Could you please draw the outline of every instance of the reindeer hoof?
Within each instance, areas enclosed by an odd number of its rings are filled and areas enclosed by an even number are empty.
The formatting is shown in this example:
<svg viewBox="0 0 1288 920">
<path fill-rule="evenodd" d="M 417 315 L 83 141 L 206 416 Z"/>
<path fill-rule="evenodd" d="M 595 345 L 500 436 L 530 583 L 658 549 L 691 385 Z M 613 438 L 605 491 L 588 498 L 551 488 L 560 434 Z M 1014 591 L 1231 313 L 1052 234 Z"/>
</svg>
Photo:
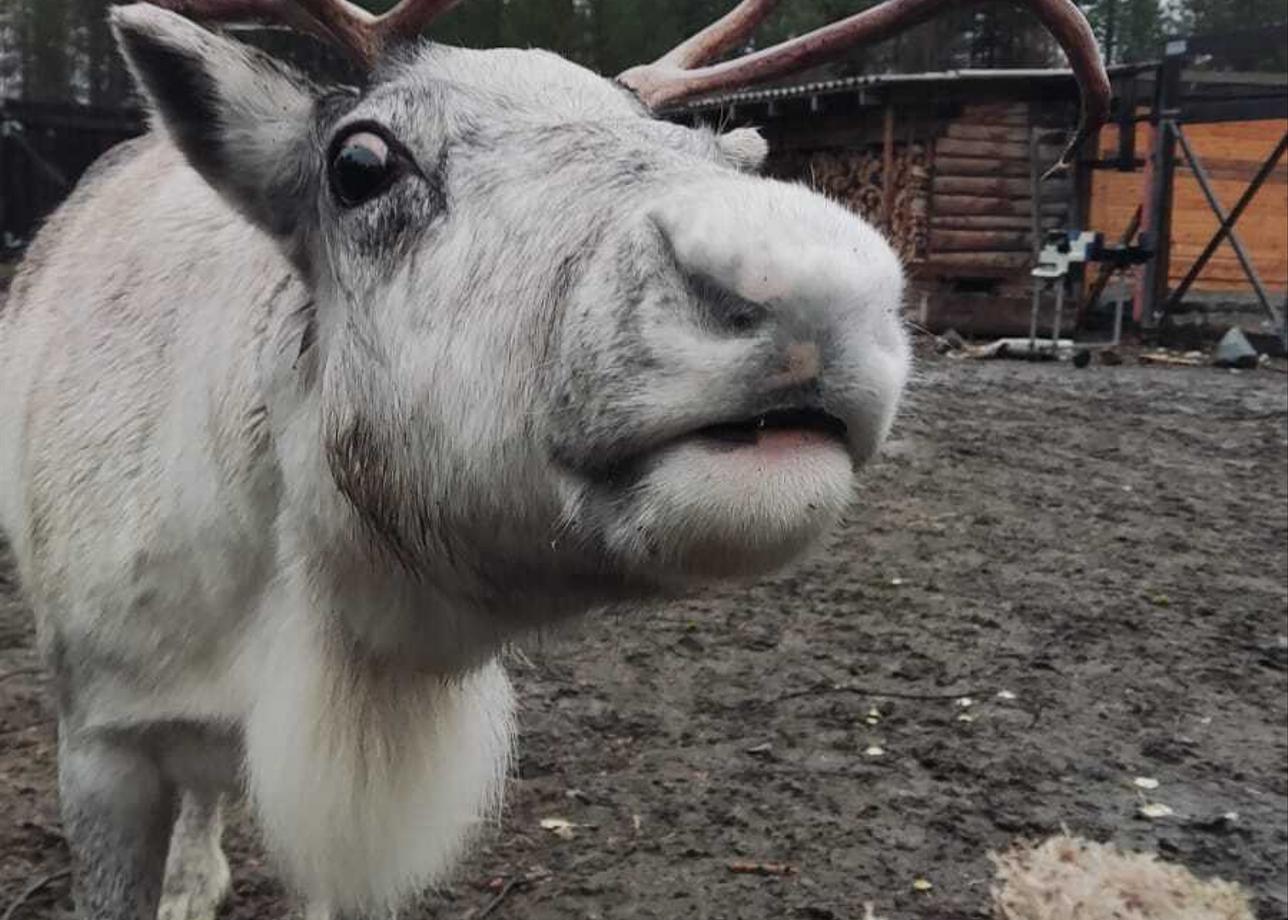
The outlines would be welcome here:
<svg viewBox="0 0 1288 920">
<path fill-rule="evenodd" d="M 182 861 L 172 858 L 167 868 L 167 875 L 158 914 L 158 920 L 215 920 L 220 909 L 230 890 L 231 880 L 227 861 L 222 852 L 217 849 L 200 854 L 202 858 L 190 858 Z"/>
</svg>

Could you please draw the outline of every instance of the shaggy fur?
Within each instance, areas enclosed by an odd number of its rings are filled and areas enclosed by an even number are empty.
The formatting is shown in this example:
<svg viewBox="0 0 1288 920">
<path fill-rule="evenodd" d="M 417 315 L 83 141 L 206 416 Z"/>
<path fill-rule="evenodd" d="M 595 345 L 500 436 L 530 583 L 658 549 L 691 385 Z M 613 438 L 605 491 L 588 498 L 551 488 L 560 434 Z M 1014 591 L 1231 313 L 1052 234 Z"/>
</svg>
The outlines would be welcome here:
<svg viewBox="0 0 1288 920">
<path fill-rule="evenodd" d="M 381 915 L 442 876 L 498 802 L 510 746 L 513 699 L 496 655 L 511 636 L 603 607 L 656 601 L 716 579 L 750 577 L 793 561 L 831 528 L 891 422 L 907 372 L 900 264 L 878 233 L 853 215 L 805 190 L 748 175 L 764 155 L 763 141 L 658 122 L 624 89 L 547 52 L 419 47 L 386 62 L 362 89 L 315 86 L 265 56 L 153 6 L 114 7 L 116 35 L 154 113 L 154 132 L 99 165 L 35 240 L 0 322 L 0 513 L 59 693 L 61 798 L 82 915 L 100 920 L 136 920 L 162 912 L 167 920 L 211 920 L 228 882 L 218 845 L 220 797 L 247 790 L 273 856 L 315 915 Z M 377 132 L 398 156 L 377 195 L 356 204 L 333 192 L 332 156 L 351 134 Z M 830 416 L 830 435 L 789 432 L 774 450 L 731 446 L 701 432 L 781 411 Z"/>
</svg>

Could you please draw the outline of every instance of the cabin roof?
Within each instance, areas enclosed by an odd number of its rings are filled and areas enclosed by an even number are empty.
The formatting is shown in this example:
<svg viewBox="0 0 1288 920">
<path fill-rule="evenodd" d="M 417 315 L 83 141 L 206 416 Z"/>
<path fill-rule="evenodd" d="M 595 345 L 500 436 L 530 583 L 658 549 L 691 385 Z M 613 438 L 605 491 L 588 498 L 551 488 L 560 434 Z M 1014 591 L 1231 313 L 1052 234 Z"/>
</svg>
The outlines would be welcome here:
<svg viewBox="0 0 1288 920">
<path fill-rule="evenodd" d="M 908 74 L 900 73 L 863 75 L 759 88 L 701 98 L 677 107 L 677 111 L 695 112 L 727 108 L 732 105 L 793 100 L 863 91 L 950 84 L 966 88 L 965 84 L 1018 82 L 1040 82 L 1057 86 L 1066 85 L 1070 92 L 1077 92 L 1072 71 L 1065 69 L 962 69 Z"/>
<path fill-rule="evenodd" d="M 831 96 L 861 96 L 871 93 L 875 100 L 902 91 L 942 90 L 955 97 L 969 98 L 974 92 L 986 87 L 995 93 L 1019 88 L 1024 96 L 1045 95 L 1076 99 L 1077 85 L 1072 71 L 1066 68 L 1031 68 L 1027 69 L 959 69 L 933 72 L 876 74 L 802 81 L 703 97 L 677 106 L 671 114 L 697 114 L 746 105 L 821 99 Z M 1193 95 L 1220 94 L 1224 91 L 1281 93 L 1288 84 L 1288 75 L 1276 73 L 1245 73 L 1186 69 L 1181 80 Z M 1153 80 L 1156 61 L 1112 66 L 1107 70 L 1113 82 L 1135 78 L 1147 87 Z"/>
</svg>

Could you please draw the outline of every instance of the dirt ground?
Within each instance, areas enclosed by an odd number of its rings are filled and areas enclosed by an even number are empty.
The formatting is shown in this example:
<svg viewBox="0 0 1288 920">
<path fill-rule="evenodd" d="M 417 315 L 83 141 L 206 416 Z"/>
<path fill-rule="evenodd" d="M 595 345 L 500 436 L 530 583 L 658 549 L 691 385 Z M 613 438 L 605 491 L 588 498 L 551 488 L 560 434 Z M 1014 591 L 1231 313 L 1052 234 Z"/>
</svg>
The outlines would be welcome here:
<svg viewBox="0 0 1288 920">
<path fill-rule="evenodd" d="M 1247 885 L 1263 918 L 1288 918 L 1288 422 L 1288 377 L 1271 371 L 974 363 L 927 358 L 884 459 L 867 473 L 861 499 L 845 527 L 813 561 L 782 577 L 655 611 L 595 620 L 525 649 L 513 666 L 522 702 L 520 752 L 504 815 L 451 885 L 428 899 L 418 917 L 444 919 L 859 918 L 867 901 L 896 919 L 987 917 L 991 849 L 1061 829 L 1143 850 Z M 25 613 L 0 600 L 0 912 L 20 891 L 67 866 L 55 803 L 54 735 Z M 283 918 L 288 908 L 248 829 L 241 823 L 230 834 L 236 889 L 227 917 Z M 66 916 L 66 879 L 56 874 L 11 920 Z M 1149 821 L 1138 814 L 1145 799 L 1171 806 L 1174 816 Z M 784 865 L 789 874 L 743 874 L 730 868 L 740 863 Z M 554 817 L 576 825 L 556 833 L 541 823 Z M 1141 775 L 1159 780 L 1152 793 L 1132 786 Z"/>
</svg>

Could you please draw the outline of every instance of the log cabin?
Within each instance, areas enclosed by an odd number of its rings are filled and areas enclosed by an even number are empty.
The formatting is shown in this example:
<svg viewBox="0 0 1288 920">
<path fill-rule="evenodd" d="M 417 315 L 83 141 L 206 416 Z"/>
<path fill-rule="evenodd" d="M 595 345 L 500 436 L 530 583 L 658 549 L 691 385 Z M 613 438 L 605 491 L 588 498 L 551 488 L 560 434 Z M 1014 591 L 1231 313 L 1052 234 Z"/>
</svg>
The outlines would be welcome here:
<svg viewBox="0 0 1288 920">
<path fill-rule="evenodd" d="M 1036 248 L 1050 230 L 1101 231 L 1107 243 L 1138 242 L 1141 205 L 1147 200 L 1152 131 L 1148 122 L 1156 64 L 1113 68 L 1116 110 L 1124 125 L 1110 124 L 1079 153 L 1077 168 L 1044 180 L 1042 176 L 1058 159 L 1077 120 L 1077 86 L 1066 70 L 1003 70 L 867 76 L 775 87 L 700 101 L 675 114 L 681 121 L 759 126 L 771 145 L 768 169 L 779 177 L 805 182 L 830 194 L 886 230 L 910 270 L 909 318 L 937 333 L 950 328 L 976 336 L 1023 335 L 1029 328 Z M 1277 101 L 1254 110 L 1232 109 L 1213 123 L 1187 124 L 1186 132 L 1228 210 L 1288 128 L 1288 76 L 1186 73 L 1187 98 L 1245 98 L 1249 85 Z M 1266 288 L 1281 304 L 1288 287 L 1288 164 L 1281 160 L 1236 226 Z M 1219 225 L 1187 164 L 1180 162 L 1175 176 L 1169 280 L 1178 283 Z M 1198 276 L 1186 303 L 1249 305 L 1254 291 L 1226 242 Z M 1064 332 L 1086 323 L 1097 268 L 1070 277 Z M 1050 329 L 1052 297 L 1043 299 L 1042 328 Z M 1119 143 L 1125 130 L 1133 143 Z"/>
</svg>

